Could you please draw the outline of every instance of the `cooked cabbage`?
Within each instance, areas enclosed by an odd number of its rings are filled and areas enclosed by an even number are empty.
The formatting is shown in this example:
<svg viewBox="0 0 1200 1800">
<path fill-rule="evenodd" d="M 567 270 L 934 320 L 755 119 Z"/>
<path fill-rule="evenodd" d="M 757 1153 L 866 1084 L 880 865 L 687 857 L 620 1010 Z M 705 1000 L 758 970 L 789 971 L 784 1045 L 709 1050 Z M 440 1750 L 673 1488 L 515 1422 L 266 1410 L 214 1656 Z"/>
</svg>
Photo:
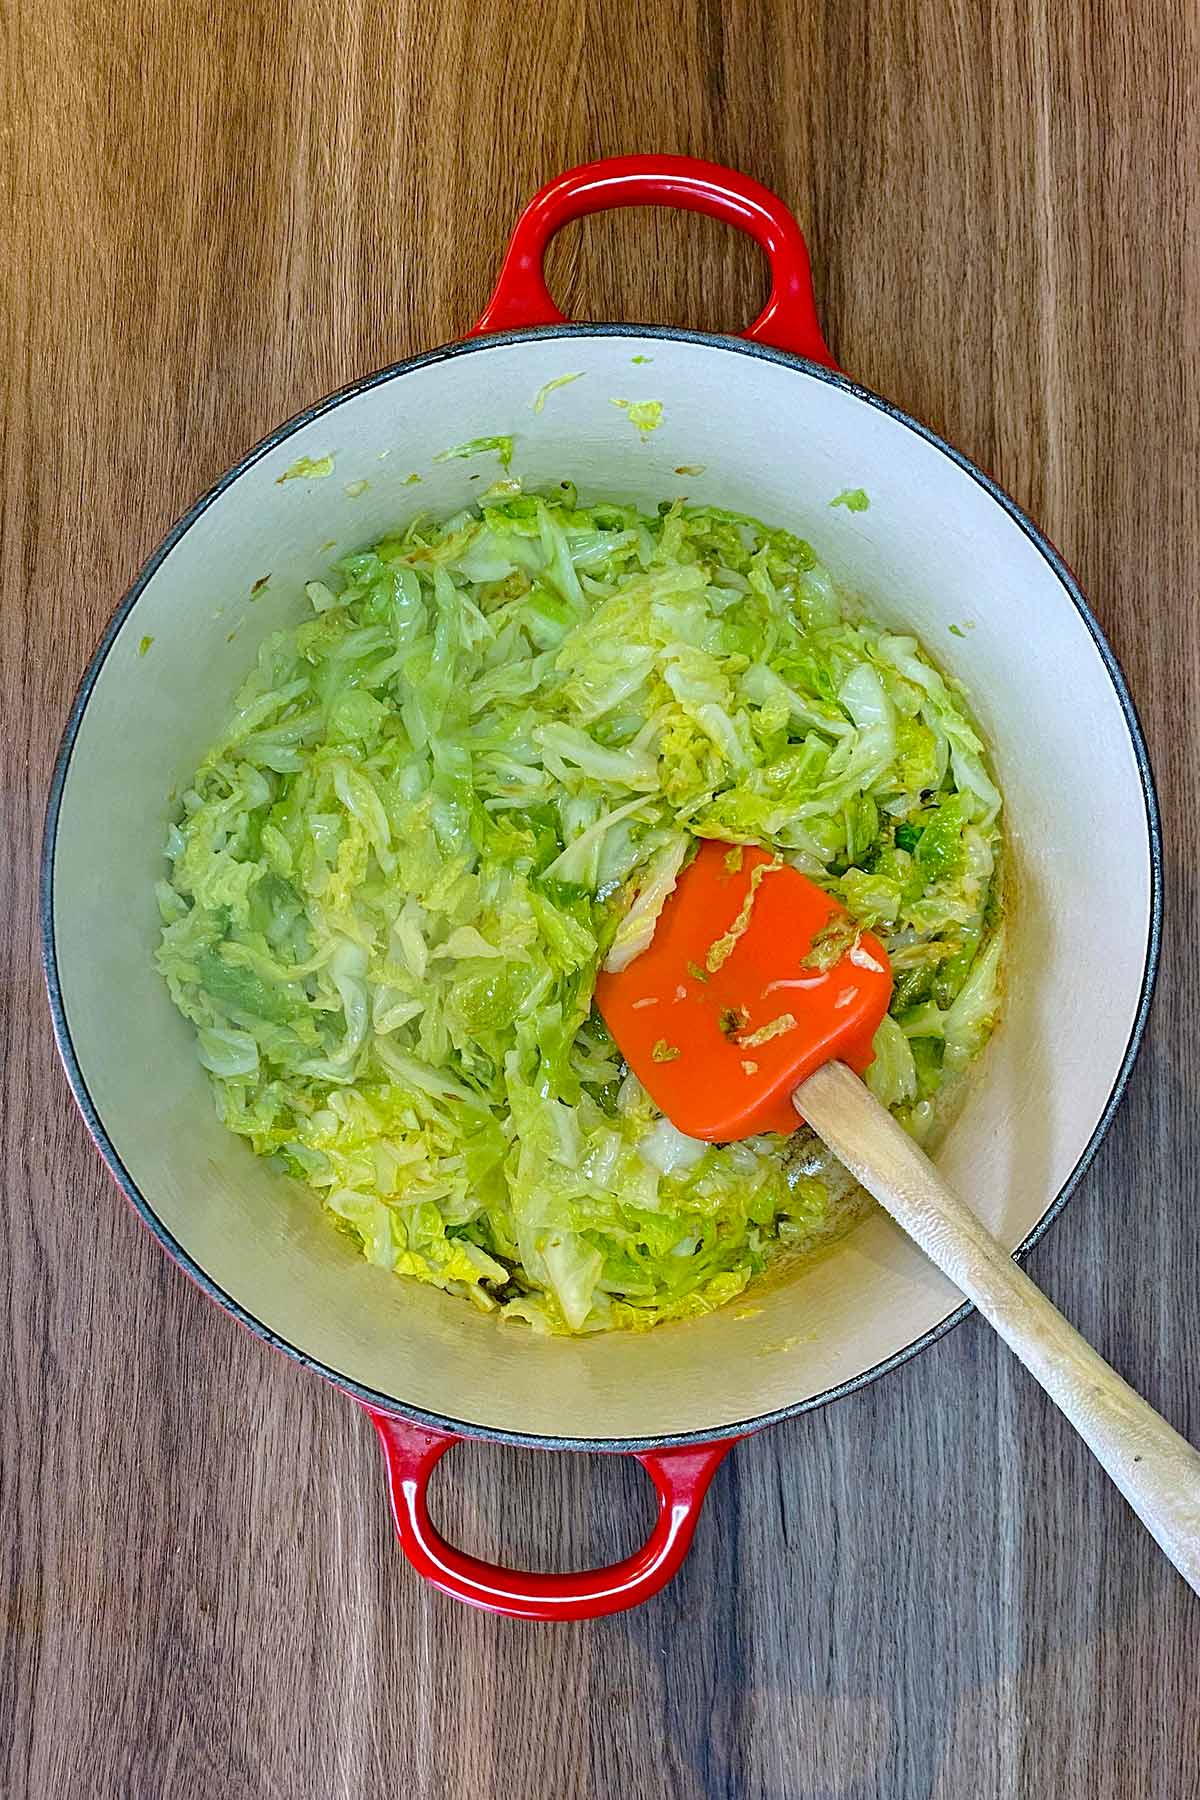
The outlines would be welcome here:
<svg viewBox="0 0 1200 1800">
<path fill-rule="evenodd" d="M 939 1089 L 980 1051 L 1000 1000 L 999 796 L 961 695 L 912 639 L 857 615 L 802 540 L 744 517 L 673 503 L 651 518 L 616 503 L 579 504 L 569 481 L 547 499 L 503 479 L 472 508 L 437 524 L 420 519 L 341 563 L 339 582 L 308 584 L 309 618 L 263 643 L 225 729 L 195 773 L 168 836 L 159 964 L 176 1004 L 193 1023 L 221 1118 L 259 1153 L 310 1186 L 371 1262 L 434 1284 L 485 1309 L 554 1333 L 637 1327 L 705 1312 L 734 1298 L 782 1246 L 811 1243 L 843 1220 L 849 1181 L 806 1132 L 714 1148 L 684 1137 L 662 1118 L 622 1062 L 591 1003 L 595 975 L 640 953 L 697 837 L 766 845 L 821 883 L 888 944 L 897 977 L 891 1016 L 880 1030 L 871 1085 L 914 1132 L 927 1130 Z"/>
</svg>

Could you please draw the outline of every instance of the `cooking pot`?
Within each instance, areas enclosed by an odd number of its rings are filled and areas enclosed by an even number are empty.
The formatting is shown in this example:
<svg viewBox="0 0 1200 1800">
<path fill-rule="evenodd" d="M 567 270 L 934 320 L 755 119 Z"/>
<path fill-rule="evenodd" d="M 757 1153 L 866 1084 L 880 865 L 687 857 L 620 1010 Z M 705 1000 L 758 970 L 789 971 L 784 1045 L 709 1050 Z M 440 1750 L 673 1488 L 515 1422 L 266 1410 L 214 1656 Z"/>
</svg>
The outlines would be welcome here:
<svg viewBox="0 0 1200 1800">
<path fill-rule="evenodd" d="M 153 893 L 172 799 L 216 733 L 260 640 L 304 613 L 303 583 L 421 509 L 443 516 L 471 501 L 495 464 L 438 454 L 481 436 L 512 435 L 515 472 L 531 487 L 574 479 L 583 494 L 654 505 L 682 493 L 795 529 L 880 618 L 916 632 L 950 673 L 967 682 L 1004 790 L 1013 875 L 1007 1011 L 938 1161 L 1015 1254 L 1032 1245 L 1080 1178 L 1116 1108 L 1143 1030 L 1157 957 L 1161 890 L 1157 806 L 1144 741 L 1120 670 L 1072 575 L 1042 534 L 991 479 L 925 427 L 836 371 L 817 324 L 804 239 L 779 199 L 747 177 L 689 158 L 632 157 L 573 169 L 539 193 L 519 220 L 494 294 L 472 338 L 408 359 L 321 401 L 265 438 L 186 513 L 149 560 L 108 626 L 70 713 L 50 793 L 44 853 L 44 954 L 55 1031 L 73 1093 L 110 1171 L 165 1250 L 246 1327 L 354 1395 L 380 1433 L 400 1543 L 420 1574 L 463 1601 L 519 1616 L 549 1618 L 608 1613 L 648 1598 L 680 1565 L 712 1473 L 737 1437 L 855 1390 L 929 1345 L 966 1314 L 961 1297 L 881 1212 L 869 1215 L 830 1253 L 753 1293 L 754 1303 L 638 1334 L 557 1341 L 499 1325 L 446 1294 L 368 1265 L 331 1226 L 309 1190 L 272 1172 L 218 1122 L 191 1028 L 174 1009 L 151 960 L 158 927 Z M 500 1569 L 456 1551 L 432 1528 L 424 1500 L 431 1470 L 450 1445 L 465 1438 L 635 1454 L 659 1490 L 659 1519 L 644 1549 L 610 1569 L 558 1576 Z M 541 274 L 548 239 L 572 218 L 609 207 L 653 204 L 701 211 L 749 232 L 765 250 L 773 284 L 766 309 L 743 336 L 563 320 Z M 661 401 L 658 428 L 639 432 L 621 401 Z M 849 487 L 867 489 L 868 511 L 829 507 Z M 566 373 L 579 378 L 532 405 L 542 385 Z"/>
</svg>

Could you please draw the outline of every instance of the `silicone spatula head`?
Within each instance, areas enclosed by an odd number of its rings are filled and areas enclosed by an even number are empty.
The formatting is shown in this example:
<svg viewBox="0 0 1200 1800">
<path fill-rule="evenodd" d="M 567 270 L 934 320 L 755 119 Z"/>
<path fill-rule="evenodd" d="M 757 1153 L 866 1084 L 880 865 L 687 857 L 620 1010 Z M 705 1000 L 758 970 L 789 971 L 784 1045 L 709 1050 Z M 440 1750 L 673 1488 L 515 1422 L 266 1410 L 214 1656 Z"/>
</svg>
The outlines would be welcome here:
<svg viewBox="0 0 1200 1800">
<path fill-rule="evenodd" d="M 821 1064 L 838 1058 L 861 1075 L 873 1060 L 872 1039 L 889 1003 L 892 985 L 887 955 L 875 937 L 856 928 L 836 901 L 802 874 L 759 850 L 710 841 L 704 843 L 664 905 L 650 946 L 618 973 L 601 973 L 596 988 L 597 1005 L 627 1062 L 656 1104 L 679 1130 L 694 1138 L 727 1143 L 764 1131 L 791 1132 L 799 1122 L 791 1094 Z"/>
</svg>

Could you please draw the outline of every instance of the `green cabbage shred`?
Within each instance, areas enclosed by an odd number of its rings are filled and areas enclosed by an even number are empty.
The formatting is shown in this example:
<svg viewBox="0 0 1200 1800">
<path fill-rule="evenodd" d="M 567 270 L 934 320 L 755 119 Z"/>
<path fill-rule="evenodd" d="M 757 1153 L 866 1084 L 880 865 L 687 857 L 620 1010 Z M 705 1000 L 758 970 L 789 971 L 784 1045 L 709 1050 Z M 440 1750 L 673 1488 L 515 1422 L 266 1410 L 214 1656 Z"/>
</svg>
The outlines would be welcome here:
<svg viewBox="0 0 1200 1800">
<path fill-rule="evenodd" d="M 562 374 L 547 381 L 537 390 L 532 403 L 532 411 L 539 415 L 543 412 L 547 398 L 553 392 L 582 379 L 582 372 Z"/>
<path fill-rule="evenodd" d="M 466 459 L 482 454 L 495 453 L 506 470 L 510 467 L 513 451 L 513 440 L 511 435 L 499 434 L 480 437 L 449 448 L 435 455 L 432 460 L 436 464 Z"/>
<path fill-rule="evenodd" d="M 292 463 L 277 479 L 277 485 L 296 479 L 323 479 L 332 474 L 335 466 L 335 458 L 331 453 L 315 459 L 307 456 L 302 456 Z"/>
<path fill-rule="evenodd" d="M 168 835 L 158 966 L 196 1035 L 222 1120 L 258 1153 L 310 1187 L 367 1259 L 547 1332 L 589 1332 L 699 1315 L 736 1297 L 782 1248 L 809 1243 L 835 1227 L 830 1181 L 816 1178 L 808 1134 L 710 1147 L 676 1132 L 625 1068 L 591 1002 L 600 963 L 637 954 L 697 837 L 760 845 L 804 870 L 885 942 L 896 990 L 868 1081 L 917 1137 L 929 1130 L 940 1089 L 978 1054 L 998 1014 L 1002 972 L 999 795 L 962 697 L 910 637 L 855 615 L 804 541 L 741 516 L 665 502 L 654 517 L 615 503 L 580 504 L 570 481 L 541 498 L 509 482 L 438 525 L 419 519 L 339 563 L 333 585 L 308 583 L 309 617 L 263 642 L 224 731 L 195 772 Z"/>
<path fill-rule="evenodd" d="M 624 412 L 643 438 L 660 427 L 663 421 L 664 407 L 660 400 L 633 401 L 619 398 L 613 398 L 611 404 Z"/>
</svg>

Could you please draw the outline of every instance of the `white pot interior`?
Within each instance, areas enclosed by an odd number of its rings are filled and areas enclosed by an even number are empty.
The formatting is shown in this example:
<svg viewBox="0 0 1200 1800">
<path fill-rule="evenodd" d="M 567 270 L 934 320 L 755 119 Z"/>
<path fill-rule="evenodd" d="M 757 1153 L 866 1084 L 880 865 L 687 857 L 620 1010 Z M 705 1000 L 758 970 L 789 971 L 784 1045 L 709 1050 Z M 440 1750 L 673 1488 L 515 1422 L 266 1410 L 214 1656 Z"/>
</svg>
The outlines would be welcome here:
<svg viewBox="0 0 1200 1800">
<path fill-rule="evenodd" d="M 497 1325 L 451 1297 L 368 1266 L 328 1224 L 314 1196 L 269 1171 L 219 1125 L 191 1035 L 151 964 L 168 800 L 215 734 L 262 637 L 303 614 L 302 583 L 418 510 L 453 511 L 500 472 L 492 457 L 433 464 L 435 454 L 478 435 L 514 434 L 514 470 L 533 486 L 572 476 L 585 497 L 613 496 L 650 505 L 682 493 L 790 526 L 884 619 L 914 629 L 946 668 L 967 681 L 1005 792 L 1015 872 L 1007 1015 L 938 1161 L 1007 1246 L 1024 1240 L 1071 1177 L 1109 1103 L 1141 1004 L 1153 902 L 1146 798 L 1129 727 L 1098 646 L 1048 558 L 982 483 L 902 420 L 810 370 L 713 341 L 580 330 L 472 346 L 423 360 L 331 406 L 258 456 L 175 539 L 123 619 L 93 683 L 65 776 L 53 856 L 53 934 L 66 1032 L 93 1110 L 130 1181 L 191 1260 L 246 1313 L 335 1374 L 406 1406 L 483 1429 L 562 1438 L 656 1438 L 726 1429 L 816 1397 L 893 1357 L 956 1310 L 960 1296 L 881 1214 L 868 1218 L 832 1251 L 742 1306 L 645 1335 L 558 1342 Z M 663 424 L 643 439 L 612 399 L 661 399 Z M 328 479 L 276 480 L 298 457 L 336 457 Z M 858 515 L 827 504 L 842 488 L 865 487 L 871 509 Z M 576 371 L 585 377 L 550 394 L 540 415 L 531 404 L 543 382 Z"/>
</svg>

